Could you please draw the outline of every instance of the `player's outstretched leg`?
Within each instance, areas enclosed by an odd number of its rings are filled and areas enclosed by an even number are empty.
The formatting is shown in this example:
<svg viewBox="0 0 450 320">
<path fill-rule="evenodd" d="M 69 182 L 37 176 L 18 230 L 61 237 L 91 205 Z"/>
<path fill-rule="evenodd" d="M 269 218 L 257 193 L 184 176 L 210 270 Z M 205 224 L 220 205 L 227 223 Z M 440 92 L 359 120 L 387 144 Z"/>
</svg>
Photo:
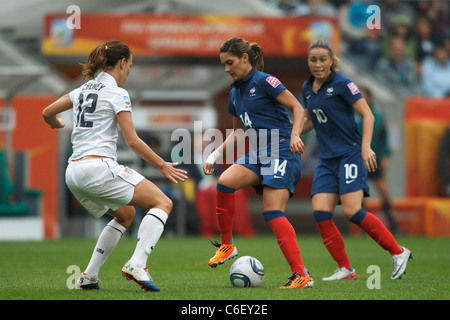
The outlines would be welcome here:
<svg viewBox="0 0 450 320">
<path fill-rule="evenodd" d="M 412 258 L 411 251 L 399 245 L 392 234 L 377 217 L 370 213 L 363 210 L 358 210 L 350 219 L 350 221 L 358 225 L 367 232 L 369 236 L 377 242 L 380 246 L 391 254 L 392 258 L 392 267 L 393 269 L 391 279 L 400 279 L 403 274 L 405 274 L 408 261 Z"/>
</svg>

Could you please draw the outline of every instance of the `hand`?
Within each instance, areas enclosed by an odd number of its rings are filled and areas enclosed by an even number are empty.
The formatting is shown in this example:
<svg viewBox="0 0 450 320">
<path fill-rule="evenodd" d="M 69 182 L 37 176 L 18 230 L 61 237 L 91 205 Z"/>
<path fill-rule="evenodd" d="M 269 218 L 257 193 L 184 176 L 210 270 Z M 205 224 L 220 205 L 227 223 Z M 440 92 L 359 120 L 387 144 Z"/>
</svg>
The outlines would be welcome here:
<svg viewBox="0 0 450 320">
<path fill-rule="evenodd" d="M 367 148 L 362 148 L 361 155 L 362 153 L 362 158 L 364 162 L 364 164 L 366 168 L 369 172 L 374 172 L 377 167 L 376 155 L 370 147 L 365 147 Z"/>
<path fill-rule="evenodd" d="M 60 117 L 56 117 L 55 120 L 50 123 L 49 124 L 51 129 L 59 129 L 65 127 L 65 123 L 64 122 Z"/>
<path fill-rule="evenodd" d="M 175 168 L 178 164 L 179 163 L 176 163 L 164 162 L 158 169 L 162 174 L 173 182 L 178 184 L 178 181 L 183 181 L 188 178 L 187 176 L 187 172 L 183 170 Z"/>
<path fill-rule="evenodd" d="M 301 155 L 303 154 L 304 150 L 304 144 L 300 137 L 298 136 L 291 136 L 290 145 L 291 152 Z"/>
<path fill-rule="evenodd" d="M 215 150 L 215 151 L 211 153 L 205 161 L 205 163 L 203 166 L 203 170 L 206 175 L 211 175 L 214 171 L 214 169 L 212 169 L 213 164 L 217 161 L 218 158 L 222 156 L 222 154 L 219 150 Z"/>
<path fill-rule="evenodd" d="M 214 171 L 215 170 L 211 167 L 214 165 L 208 162 L 204 162 L 206 163 L 203 166 L 203 170 L 206 175 L 211 175 Z"/>
</svg>

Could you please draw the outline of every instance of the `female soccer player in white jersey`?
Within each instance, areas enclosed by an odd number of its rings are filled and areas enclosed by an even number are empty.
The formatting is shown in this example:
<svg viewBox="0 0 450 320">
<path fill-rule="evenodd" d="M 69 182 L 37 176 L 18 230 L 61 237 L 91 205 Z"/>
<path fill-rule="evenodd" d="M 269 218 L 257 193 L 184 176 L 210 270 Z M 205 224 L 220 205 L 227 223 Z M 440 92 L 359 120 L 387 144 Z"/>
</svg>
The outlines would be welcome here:
<svg viewBox="0 0 450 320">
<path fill-rule="evenodd" d="M 368 171 L 374 171 L 376 167 L 376 156 L 371 147 L 374 118 L 370 108 L 356 86 L 351 80 L 336 72 L 340 61 L 333 52 L 329 42 L 318 40 L 310 45 L 307 56 L 308 64 L 311 74 L 303 86 L 302 91 L 307 120 L 304 127 L 304 131 L 315 127 L 319 148 L 319 162 L 315 172 L 312 189 L 312 208 L 315 219 L 324 244 L 339 267 L 334 274 L 322 280 L 356 279 L 356 272 L 352 267 L 344 247 L 344 241 L 331 216 L 337 203 L 341 202 L 344 215 L 353 223 L 359 226 L 371 236 L 378 244 L 392 255 L 392 279 L 399 279 L 405 271 L 408 261 L 411 256 L 411 251 L 398 245 L 393 236 L 377 217 L 361 208 L 363 197 L 369 195 L 368 176 Z M 362 137 L 359 132 L 355 119 L 355 111 L 361 116 L 363 124 Z"/>
<path fill-rule="evenodd" d="M 87 63 L 82 65 L 82 75 L 91 79 L 80 87 L 63 96 L 43 110 L 42 115 L 51 128 L 62 128 L 66 126 L 58 114 L 72 107 L 74 118 L 72 137 L 73 153 L 69 159 L 66 171 L 66 184 L 74 195 L 90 214 L 98 218 L 107 213 L 114 217 L 103 230 L 100 235 L 89 263 L 77 282 L 77 287 L 84 289 L 99 289 L 98 272 L 135 216 L 134 206 L 141 207 L 148 212 L 141 222 L 138 232 L 138 243 L 132 256 L 122 269 L 123 276 L 136 282 L 147 291 L 161 290 L 153 283 L 146 267 L 148 257 L 162 234 L 165 223 L 172 208 L 172 202 L 158 187 L 134 170 L 117 164 L 116 146 L 119 126 L 128 146 L 140 157 L 158 168 L 163 175 L 174 182 L 183 181 L 186 177 L 186 171 L 175 168 L 176 164 L 165 161 L 138 137 L 134 128 L 131 115 L 132 107 L 128 92 L 121 87 L 128 77 L 132 63 L 132 54 L 128 46 L 119 41 L 109 41 L 100 45 L 90 53 Z"/>
<path fill-rule="evenodd" d="M 233 38 L 226 41 L 220 48 L 220 59 L 226 71 L 234 81 L 229 98 L 228 111 L 233 117 L 233 131 L 222 145 L 208 157 L 203 167 L 205 174 L 212 174 L 212 166 L 218 158 L 237 143 L 239 129 L 245 129 L 253 148 L 219 176 L 217 187 L 217 218 L 221 239 L 221 243 L 214 256 L 209 260 L 208 265 L 214 267 L 237 255 L 237 249 L 232 240 L 232 230 L 234 215 L 234 192 L 239 189 L 252 186 L 263 196 L 263 216 L 274 233 L 280 248 L 291 269 L 292 275 L 282 289 L 311 288 L 314 283 L 303 263 L 297 241 L 296 232 L 284 214 L 285 207 L 289 198 L 293 195 L 295 187 L 301 176 L 301 157 L 304 147 L 299 135 L 302 130 L 304 115 L 303 107 L 292 94 L 276 77 L 262 72 L 264 66 L 262 48 L 256 43 L 251 43 L 239 38 Z M 286 109 L 293 113 L 293 125 L 290 121 Z"/>
</svg>

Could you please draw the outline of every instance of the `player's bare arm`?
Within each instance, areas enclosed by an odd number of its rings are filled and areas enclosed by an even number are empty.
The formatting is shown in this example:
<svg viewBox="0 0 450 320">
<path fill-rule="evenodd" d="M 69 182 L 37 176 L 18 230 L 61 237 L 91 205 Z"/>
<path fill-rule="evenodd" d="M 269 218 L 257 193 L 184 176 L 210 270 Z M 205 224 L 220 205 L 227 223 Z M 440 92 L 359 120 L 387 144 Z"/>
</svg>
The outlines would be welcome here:
<svg viewBox="0 0 450 320">
<path fill-rule="evenodd" d="M 313 130 L 313 124 L 308 111 L 309 110 L 305 109 L 304 116 L 304 121 L 302 131 L 301 133 L 303 134 L 308 132 L 312 130 Z"/>
<path fill-rule="evenodd" d="M 117 113 L 117 119 L 126 143 L 137 155 L 157 168 L 167 178 L 176 183 L 179 181 L 184 181 L 187 177 L 187 172 L 183 170 L 175 168 L 176 163 L 167 162 L 158 155 L 141 139 L 140 139 L 135 130 L 132 120 L 131 113 L 126 111 Z"/>
<path fill-rule="evenodd" d="M 241 121 L 238 117 L 233 117 L 233 131 L 225 140 L 208 158 L 205 162 L 203 166 L 203 170 L 206 175 L 211 175 L 214 171 L 213 166 L 216 160 L 221 156 L 226 153 L 226 148 L 234 148 L 234 146 L 240 143 L 244 142 L 245 138 L 244 131 L 245 133 L 245 127 Z"/>
<path fill-rule="evenodd" d="M 62 112 L 72 108 L 72 103 L 70 99 L 69 94 L 66 94 L 48 106 L 42 111 L 42 115 L 46 123 L 49 124 L 50 128 L 54 129 L 62 128 L 66 125 L 58 115 Z"/>
<path fill-rule="evenodd" d="M 277 101 L 284 106 L 293 113 L 293 126 L 291 134 L 290 148 L 293 153 L 303 154 L 304 150 L 304 144 L 300 137 L 300 135 L 303 129 L 304 121 L 304 114 L 305 112 L 302 106 L 289 90 L 285 89 L 277 96 Z"/>
<path fill-rule="evenodd" d="M 355 101 L 352 106 L 355 110 L 361 117 L 363 121 L 363 129 L 361 150 L 361 154 L 366 168 L 369 172 L 373 172 L 377 167 L 376 156 L 371 147 L 371 143 L 373 132 L 374 121 L 374 117 L 371 110 L 364 98 Z"/>
</svg>

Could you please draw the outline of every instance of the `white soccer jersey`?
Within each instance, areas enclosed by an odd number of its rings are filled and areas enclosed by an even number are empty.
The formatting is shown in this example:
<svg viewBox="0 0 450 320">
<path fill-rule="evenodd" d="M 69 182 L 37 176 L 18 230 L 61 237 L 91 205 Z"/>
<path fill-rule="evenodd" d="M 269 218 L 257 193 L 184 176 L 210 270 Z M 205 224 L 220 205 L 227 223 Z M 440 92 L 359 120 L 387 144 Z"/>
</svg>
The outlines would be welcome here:
<svg viewBox="0 0 450 320">
<path fill-rule="evenodd" d="M 131 111 L 131 102 L 128 93 L 125 89 L 119 87 L 113 77 L 109 74 L 105 72 L 101 72 L 95 79 L 87 82 L 80 87 L 70 92 L 70 98 L 73 104 L 74 120 L 73 118 L 73 129 L 71 140 L 73 147 L 73 153 L 69 160 L 75 160 L 88 155 L 95 155 L 107 157 L 117 160 L 117 148 L 118 126 L 116 115 L 122 111 Z"/>
</svg>

